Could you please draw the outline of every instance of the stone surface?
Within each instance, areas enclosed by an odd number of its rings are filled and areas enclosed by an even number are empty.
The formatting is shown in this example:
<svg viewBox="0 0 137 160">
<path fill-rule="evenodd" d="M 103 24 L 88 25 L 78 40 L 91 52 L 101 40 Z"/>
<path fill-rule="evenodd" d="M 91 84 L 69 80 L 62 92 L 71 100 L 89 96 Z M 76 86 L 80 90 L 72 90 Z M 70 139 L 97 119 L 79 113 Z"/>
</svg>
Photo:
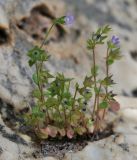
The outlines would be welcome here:
<svg viewBox="0 0 137 160">
<path fill-rule="evenodd" d="M 50 25 L 52 20 L 55 16 L 55 11 L 57 17 L 65 14 L 68 10 L 72 10 L 76 16 L 76 21 L 72 28 L 66 28 L 57 27 L 51 35 L 50 42 L 47 47 L 52 56 L 51 60 L 47 63 L 47 67 L 53 72 L 59 71 L 63 72 L 70 77 L 76 77 L 76 79 L 83 78 L 84 75 L 89 72 L 89 68 L 91 61 L 87 51 L 85 43 L 90 33 L 96 29 L 97 25 L 107 24 L 105 23 L 111 24 L 114 31 L 113 33 L 119 35 L 121 40 L 122 51 L 123 59 L 112 66 L 111 70 L 113 73 L 116 83 L 114 90 L 120 94 L 124 93 L 130 96 L 136 96 L 137 64 L 134 57 L 136 56 L 136 45 L 135 40 L 136 34 L 136 18 L 134 15 L 136 3 L 126 1 L 128 2 L 121 1 L 120 3 L 111 1 L 104 1 L 104 3 L 101 1 L 91 1 L 91 4 L 85 1 L 79 1 L 79 3 L 74 2 L 74 6 L 70 0 L 66 0 L 67 5 L 61 1 L 56 5 L 56 0 L 51 2 L 39 1 L 18 1 L 15 3 L 7 0 L 7 4 L 2 1 L 0 10 L 1 12 L 0 29 L 2 30 L 1 39 L 2 43 L 0 49 L 0 65 L 1 63 L 0 71 L 1 75 L 0 80 L 0 89 L 1 91 L 0 96 L 3 100 L 11 103 L 16 108 L 22 108 L 23 104 L 21 104 L 23 100 L 27 100 L 30 94 L 32 87 L 32 83 L 31 79 L 32 71 L 27 64 L 27 58 L 26 53 L 34 44 L 38 44 L 43 37 L 43 33 Z M 99 48 L 97 54 L 100 67 L 103 75 L 105 69 L 103 63 L 100 59 L 105 56 L 105 50 Z M 115 11 L 112 10 L 113 5 L 116 7 Z M 121 16 L 117 16 L 116 13 L 120 13 Z M 75 11 L 76 6 L 77 7 L 76 14 Z M 126 22 L 122 20 L 126 18 Z M 100 49 L 103 52 L 100 54 Z M 126 74 L 124 74 L 126 70 Z"/>
<path fill-rule="evenodd" d="M 129 160 L 136 160 L 137 158 L 137 151 L 136 153 L 137 147 L 137 126 L 136 128 L 137 120 L 137 115 L 136 117 L 137 111 L 137 99 L 133 98 L 117 97 L 117 99 L 121 105 L 121 108 L 118 114 L 114 115 L 114 129 L 113 127 L 114 134 L 111 136 L 107 138 L 91 143 L 88 144 L 82 151 L 75 153 L 67 154 L 64 160 L 92 160 L 118 160 L 124 160 L 122 159 Z"/>
<path fill-rule="evenodd" d="M 95 30 L 98 25 L 109 24 L 113 27 L 113 34 L 120 36 L 123 59 L 112 66 L 111 70 L 113 73 L 116 84 L 114 89 L 116 93 L 122 95 L 133 96 L 137 97 L 137 48 L 136 44 L 137 30 L 137 2 L 134 0 L 82 0 L 51 0 L 0 0 L 0 160 L 16 160 L 20 159 L 25 160 L 41 159 L 52 160 L 52 157 L 44 158 L 36 157 L 37 152 L 39 149 L 32 144 L 30 137 L 17 132 L 16 128 L 11 128 L 9 127 L 18 122 L 15 113 L 27 106 L 30 101 L 33 84 L 31 78 L 34 68 L 30 69 L 27 63 L 28 59 L 26 55 L 27 51 L 34 45 L 39 44 L 41 39 L 43 38 L 43 34 L 50 25 L 53 18 L 61 16 L 69 12 L 74 13 L 76 21 L 71 28 L 63 27 L 60 26 L 56 27 L 51 35 L 47 48 L 52 57 L 46 65 L 46 67 L 54 73 L 58 71 L 63 72 L 69 77 L 75 77 L 78 81 L 82 79 L 85 74 L 89 72 L 89 67 L 91 63 L 91 57 L 87 51 L 85 43 L 91 32 Z M 109 113 L 108 118 L 113 125 L 114 134 L 106 139 L 91 143 L 79 153 L 68 153 L 64 159 L 79 160 L 109 160 L 113 159 L 118 160 L 137 160 L 137 99 L 128 97 L 118 96 L 117 99 L 121 105 L 121 109 L 117 114 Z M 98 47 L 96 56 L 98 57 L 98 62 L 101 69 L 100 75 L 102 76 L 104 72 L 103 61 L 100 59 L 105 56 L 105 49 Z M 6 121 L 8 117 L 9 122 Z"/>
</svg>

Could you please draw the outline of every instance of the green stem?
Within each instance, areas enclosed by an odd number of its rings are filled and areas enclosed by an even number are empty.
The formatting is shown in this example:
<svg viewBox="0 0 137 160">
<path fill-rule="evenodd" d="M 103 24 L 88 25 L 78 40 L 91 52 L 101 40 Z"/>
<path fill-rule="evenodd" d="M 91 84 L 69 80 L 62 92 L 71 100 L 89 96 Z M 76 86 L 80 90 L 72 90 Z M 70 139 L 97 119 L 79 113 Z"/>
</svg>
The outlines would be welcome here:
<svg viewBox="0 0 137 160">
<path fill-rule="evenodd" d="M 49 35 L 49 34 L 54 26 L 56 24 L 53 23 L 46 34 L 44 39 L 40 46 L 41 50 L 42 49 Z M 42 71 L 43 65 L 43 61 L 40 62 L 40 67 L 38 71 Z M 43 96 L 43 83 L 42 85 L 41 83 L 40 88 L 42 94 Z"/>
<path fill-rule="evenodd" d="M 71 124 L 71 119 L 72 111 L 74 111 L 75 103 L 76 98 L 77 94 L 78 88 L 76 88 L 75 91 L 73 99 L 72 108 L 70 111 L 70 116 L 69 114 L 70 118 L 70 122 Z"/>
<path fill-rule="evenodd" d="M 107 79 L 109 75 L 109 66 L 108 62 L 109 52 L 109 48 L 107 48 L 106 61 L 106 75 Z M 108 87 L 107 84 L 105 89 L 106 91 L 106 98 L 108 94 Z M 106 111 L 106 109 L 104 109 L 103 115 L 102 119 L 104 119 Z"/>
<path fill-rule="evenodd" d="M 53 23 L 46 34 L 44 39 L 40 46 L 41 50 L 42 49 L 45 43 L 46 42 L 49 35 L 49 34 L 54 26 L 56 24 Z M 39 83 L 39 87 L 41 94 L 41 98 L 43 105 L 45 101 L 43 91 L 43 83 Z M 40 62 L 40 67 L 38 71 L 37 69 L 38 76 L 40 71 L 41 73 L 43 66 L 43 61 Z M 46 111 L 47 115 L 49 121 L 50 119 L 50 118 L 48 110 L 46 108 Z M 38 68 L 38 67 L 37 66 L 37 68 Z"/>
<path fill-rule="evenodd" d="M 37 84 L 40 92 L 41 94 L 41 99 L 42 101 L 42 96 L 40 84 L 39 79 L 39 69 L 37 61 L 36 63 L 36 72 L 37 76 L 38 84 Z"/>
<path fill-rule="evenodd" d="M 55 24 L 56 23 L 53 23 L 46 34 L 44 39 L 40 46 L 40 48 L 44 48 L 43 47 L 46 41 L 48 36 L 49 36 L 50 31 L 51 31 Z"/>
<path fill-rule="evenodd" d="M 42 105 L 44 105 L 45 99 L 44 100 L 43 87 L 43 82 L 42 84 L 39 80 L 39 74 L 42 70 L 43 66 L 43 62 L 42 60 L 39 64 L 39 67 L 37 61 L 36 63 L 36 71 L 38 82 L 38 87 L 41 95 L 41 99 Z M 40 46 L 40 49 L 42 49 L 45 43 L 50 32 L 54 26 L 54 23 L 53 23 L 50 28 L 46 34 L 44 39 Z M 50 118 L 48 110 L 46 108 L 46 112 L 48 119 L 49 121 L 50 119 Z"/>
<path fill-rule="evenodd" d="M 73 99 L 72 110 L 74 110 L 75 104 L 75 102 L 77 94 L 78 89 L 76 87 L 75 93 Z"/>
<path fill-rule="evenodd" d="M 41 50 L 44 45 L 49 35 L 49 34 L 54 26 L 56 24 L 53 23 L 50 28 L 46 34 L 44 39 L 40 46 Z M 44 100 L 43 93 L 43 84 L 39 84 L 39 86 L 42 96 L 43 101 Z M 37 76 L 40 70 L 41 73 L 43 66 L 43 61 L 41 61 L 40 64 L 39 70 L 37 69 L 37 73 L 38 71 Z M 37 63 L 35 64 L 37 65 Z M 37 68 L 39 67 L 35 67 Z"/>
<path fill-rule="evenodd" d="M 62 117 L 61 113 L 59 109 L 59 106 L 56 106 L 56 110 L 58 111 L 60 117 Z"/>
<path fill-rule="evenodd" d="M 66 110 L 64 106 L 63 105 L 64 117 L 65 129 L 67 132 L 67 119 Z"/>
<path fill-rule="evenodd" d="M 96 65 L 95 52 L 95 47 L 93 50 L 93 63 L 94 71 L 94 75 L 93 78 L 94 76 L 95 88 L 97 86 L 96 81 Z"/>
<path fill-rule="evenodd" d="M 106 62 L 106 77 L 110 76 L 109 75 L 109 66 L 108 62 L 109 52 L 109 48 L 107 49 Z M 106 95 L 108 92 L 108 86 L 106 84 Z"/>
<path fill-rule="evenodd" d="M 99 114 L 98 116 L 99 112 L 99 102 L 100 104 L 99 100 L 100 101 L 99 97 L 102 85 L 102 82 L 100 82 L 100 84 L 97 96 L 97 110 L 95 123 L 95 127 L 93 132 L 94 132 L 98 131 L 100 127 L 99 120 Z"/>
<path fill-rule="evenodd" d="M 40 83 L 39 78 L 39 67 L 37 61 L 36 64 L 36 71 L 38 82 L 38 87 L 41 95 L 41 99 L 40 97 L 42 104 L 43 105 L 45 101 L 44 97 L 42 84 Z M 48 110 L 46 110 L 46 115 L 47 113 L 48 120 L 50 120 L 50 116 L 49 115 Z"/>
<path fill-rule="evenodd" d="M 94 80 L 94 88 L 97 88 L 96 73 L 96 65 L 95 52 L 95 46 L 93 49 L 93 68 L 94 72 L 93 70 L 94 74 L 93 76 Z M 95 97 L 94 101 L 93 112 L 92 116 L 94 119 L 94 115 L 96 110 L 96 107 L 97 95 L 95 92 Z"/>
</svg>

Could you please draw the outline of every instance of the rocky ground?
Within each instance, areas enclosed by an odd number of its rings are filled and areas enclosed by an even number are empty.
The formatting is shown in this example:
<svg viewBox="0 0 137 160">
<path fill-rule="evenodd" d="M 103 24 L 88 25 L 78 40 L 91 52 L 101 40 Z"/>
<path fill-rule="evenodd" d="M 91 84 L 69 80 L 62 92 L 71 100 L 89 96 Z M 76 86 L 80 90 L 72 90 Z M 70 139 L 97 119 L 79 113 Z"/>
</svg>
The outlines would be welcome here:
<svg viewBox="0 0 137 160">
<path fill-rule="evenodd" d="M 55 28 L 49 40 L 47 48 L 52 56 L 46 67 L 54 73 L 60 71 L 69 77 L 75 77 L 77 80 L 82 79 L 85 74 L 89 72 L 89 67 L 91 63 L 91 57 L 86 49 L 86 40 L 95 29 L 99 26 L 105 24 L 110 24 L 113 29 L 113 33 L 119 36 L 121 40 L 121 48 L 123 57 L 121 61 L 117 62 L 111 69 L 117 84 L 114 89 L 119 96 L 116 97 L 121 105 L 121 109 L 117 114 L 110 112 L 107 119 L 113 124 L 113 134 L 107 138 L 97 141 L 88 144 L 82 151 L 67 153 L 63 160 L 111 160 L 137 160 L 137 99 L 132 97 L 137 97 L 137 48 L 136 44 L 137 36 L 137 0 L 90 0 L 51 0 L 53 1 L 45 0 L 0 0 L 0 82 L 0 160 L 14 160 L 23 159 L 21 160 L 46 159 L 53 160 L 53 157 L 38 157 L 36 153 L 40 150 L 32 142 L 29 136 L 20 133 L 17 128 L 20 118 L 16 117 L 16 113 L 23 109 L 31 99 L 30 95 L 33 85 L 31 78 L 34 69 L 30 69 L 27 63 L 28 60 L 26 54 L 28 50 L 35 44 L 39 44 L 41 39 L 43 38 L 43 34 L 50 25 L 53 18 L 58 17 L 70 12 L 74 13 L 76 21 L 74 25 L 70 28 L 59 26 Z M 103 62 L 100 57 L 104 56 L 104 48 L 98 48 L 97 50 L 98 62 L 101 68 L 101 74 L 104 74 Z"/>
</svg>

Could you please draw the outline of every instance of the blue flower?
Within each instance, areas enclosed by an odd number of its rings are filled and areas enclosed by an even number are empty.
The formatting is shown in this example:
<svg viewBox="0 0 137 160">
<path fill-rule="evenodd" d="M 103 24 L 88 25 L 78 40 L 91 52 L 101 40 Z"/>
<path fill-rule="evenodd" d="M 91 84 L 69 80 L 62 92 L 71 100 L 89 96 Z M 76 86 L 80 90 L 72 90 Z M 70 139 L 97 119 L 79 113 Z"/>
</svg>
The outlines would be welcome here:
<svg viewBox="0 0 137 160">
<path fill-rule="evenodd" d="M 118 37 L 113 35 L 111 41 L 114 45 L 119 46 L 120 42 L 120 41 Z"/>
<path fill-rule="evenodd" d="M 74 20 L 74 16 L 69 14 L 65 17 L 64 21 L 65 19 L 65 24 L 68 25 L 69 25 L 73 24 Z"/>
</svg>

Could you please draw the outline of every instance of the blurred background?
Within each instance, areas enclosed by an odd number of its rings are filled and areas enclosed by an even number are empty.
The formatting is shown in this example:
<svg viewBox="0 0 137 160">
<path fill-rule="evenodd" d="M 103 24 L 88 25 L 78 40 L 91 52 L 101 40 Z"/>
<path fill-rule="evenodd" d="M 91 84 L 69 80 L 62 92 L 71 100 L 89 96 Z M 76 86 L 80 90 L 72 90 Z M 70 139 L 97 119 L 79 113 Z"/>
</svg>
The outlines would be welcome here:
<svg viewBox="0 0 137 160">
<path fill-rule="evenodd" d="M 137 99 L 132 97 L 137 97 L 137 0 L 0 0 L 0 159 L 3 160 L 11 159 L 16 160 L 20 158 L 23 159 L 35 159 L 40 152 L 35 149 L 35 145 L 23 145 L 31 141 L 29 136 L 18 133 L 19 122 L 22 122 L 17 113 L 23 113 L 28 110 L 29 105 L 34 106 L 32 98 L 32 91 L 34 87 L 34 84 L 32 80 L 32 75 L 35 71 L 35 67 L 29 68 L 28 61 L 27 52 L 33 47 L 40 44 L 43 39 L 46 32 L 52 23 L 53 19 L 69 14 L 74 15 L 75 20 L 72 26 L 63 26 L 57 25 L 51 33 L 47 42 L 43 48 L 52 56 L 44 66 L 53 73 L 62 72 L 68 77 L 72 77 L 76 79 L 73 83 L 77 81 L 81 84 L 85 75 L 89 74 L 92 63 L 92 52 L 88 51 L 86 41 L 97 28 L 107 24 L 111 26 L 113 30 L 109 36 L 110 38 L 114 35 L 118 36 L 120 40 L 122 59 L 111 66 L 110 71 L 116 84 L 113 89 L 118 95 L 118 101 L 121 105 L 121 110 L 114 115 L 111 111 L 107 119 L 114 124 L 109 126 L 113 128 L 113 135 L 104 140 L 93 143 L 90 148 L 85 149 L 84 153 L 80 152 L 81 158 L 86 157 L 90 159 L 102 159 L 103 157 L 109 159 L 137 159 L 136 150 L 137 134 L 137 114 L 136 109 Z M 106 48 L 98 46 L 96 49 L 96 56 L 98 65 L 100 69 L 99 76 L 103 76 L 105 72 L 104 61 L 106 50 Z M 133 98 L 122 97 L 127 96 Z"/>
<path fill-rule="evenodd" d="M 62 72 L 67 76 L 76 78 L 76 80 L 81 81 L 85 75 L 89 73 L 92 62 L 92 53 L 87 51 L 86 44 L 87 39 L 91 36 L 91 33 L 101 26 L 108 24 L 112 27 L 113 30 L 110 36 L 117 35 L 120 39 L 122 59 L 114 64 L 111 68 L 110 71 L 113 75 L 116 84 L 113 90 L 118 94 L 128 96 L 137 97 L 137 13 L 137 0 L 22 0 L 0 0 L 0 73 L 0 97 L 2 100 L 10 103 L 18 108 L 22 107 L 22 101 L 30 98 L 30 94 L 33 86 L 31 76 L 35 69 L 28 66 L 28 59 L 26 55 L 27 51 L 35 45 L 39 45 L 44 36 L 45 33 L 50 26 L 54 17 L 59 17 L 68 13 L 74 15 L 75 21 L 73 25 L 69 27 L 67 26 L 56 26 L 50 35 L 50 36 L 48 41 L 44 48 L 52 55 L 48 63 L 47 61 L 46 67 L 53 73 Z M 103 61 L 106 49 L 102 47 L 97 47 L 96 52 L 98 63 L 100 67 L 100 75 L 103 75 L 104 71 L 104 61 Z"/>
</svg>

